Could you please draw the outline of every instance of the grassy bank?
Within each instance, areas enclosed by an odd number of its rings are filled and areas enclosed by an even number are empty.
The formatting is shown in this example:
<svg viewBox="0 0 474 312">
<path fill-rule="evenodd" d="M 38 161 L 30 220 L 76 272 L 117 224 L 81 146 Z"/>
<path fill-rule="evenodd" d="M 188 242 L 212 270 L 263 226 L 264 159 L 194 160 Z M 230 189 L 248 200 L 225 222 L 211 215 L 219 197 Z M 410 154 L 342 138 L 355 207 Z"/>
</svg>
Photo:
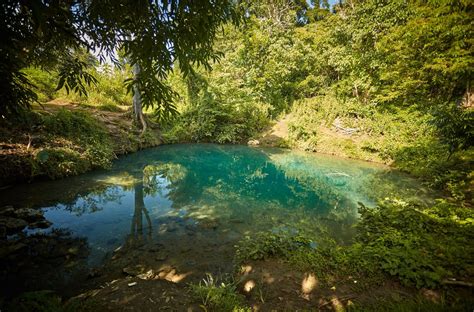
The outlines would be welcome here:
<svg viewBox="0 0 474 312">
<path fill-rule="evenodd" d="M 106 110 L 80 105 L 66 105 L 46 104 L 26 114 L 22 123 L 11 123 L 3 122 L 0 126 L 0 140 L 1 144 L 0 155 L 0 186 L 40 179 L 56 179 L 79 174 L 93 169 L 110 167 L 112 161 L 119 155 L 133 152 L 146 147 L 159 145 L 158 133 L 151 130 L 141 136 L 140 131 L 136 129 L 128 113 L 115 106 L 115 111 Z"/>
<path fill-rule="evenodd" d="M 448 142 L 440 136 L 440 132 L 434 125 L 436 117 L 413 108 L 382 109 L 378 107 L 368 105 L 356 100 L 343 101 L 330 94 L 302 100 L 293 105 L 288 123 L 288 135 L 285 139 L 290 147 L 374 162 L 384 163 L 417 177 L 428 186 L 445 191 L 447 197 L 451 200 L 470 206 L 473 198 L 474 178 L 472 171 L 474 164 L 474 148 L 452 149 Z M 470 110 L 455 110 L 456 118 L 466 123 L 472 123 L 472 114 Z"/>
</svg>

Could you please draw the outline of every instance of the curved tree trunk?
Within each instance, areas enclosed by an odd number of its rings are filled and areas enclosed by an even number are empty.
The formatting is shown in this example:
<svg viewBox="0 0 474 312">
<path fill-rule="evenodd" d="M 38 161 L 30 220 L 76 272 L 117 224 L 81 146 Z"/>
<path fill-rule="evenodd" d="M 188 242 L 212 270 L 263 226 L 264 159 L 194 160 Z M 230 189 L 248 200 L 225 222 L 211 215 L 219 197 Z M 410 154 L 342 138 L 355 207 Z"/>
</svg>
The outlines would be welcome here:
<svg viewBox="0 0 474 312">
<path fill-rule="evenodd" d="M 142 104 L 140 92 L 138 85 L 134 85 L 133 102 L 133 111 L 135 119 L 141 126 L 142 130 L 142 135 L 144 134 L 147 128 L 147 124 L 144 116 L 142 108 Z M 134 64 L 133 69 L 134 79 L 137 79 L 140 73 L 140 67 L 138 64 Z"/>
</svg>

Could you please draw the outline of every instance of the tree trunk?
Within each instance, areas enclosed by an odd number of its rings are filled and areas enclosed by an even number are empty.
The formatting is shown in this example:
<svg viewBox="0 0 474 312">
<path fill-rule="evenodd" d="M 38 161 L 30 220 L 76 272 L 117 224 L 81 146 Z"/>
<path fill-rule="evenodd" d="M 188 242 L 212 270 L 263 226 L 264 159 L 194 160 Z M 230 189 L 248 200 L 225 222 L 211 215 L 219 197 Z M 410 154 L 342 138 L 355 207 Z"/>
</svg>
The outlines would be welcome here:
<svg viewBox="0 0 474 312">
<path fill-rule="evenodd" d="M 142 131 L 142 135 L 144 134 L 147 128 L 147 124 L 143 113 L 142 107 L 142 103 L 141 99 L 140 90 L 137 84 L 134 85 L 133 100 L 133 111 L 136 122 L 141 125 Z M 140 67 L 137 63 L 133 65 L 133 69 L 134 79 L 136 80 L 138 77 L 140 73 Z"/>
</svg>

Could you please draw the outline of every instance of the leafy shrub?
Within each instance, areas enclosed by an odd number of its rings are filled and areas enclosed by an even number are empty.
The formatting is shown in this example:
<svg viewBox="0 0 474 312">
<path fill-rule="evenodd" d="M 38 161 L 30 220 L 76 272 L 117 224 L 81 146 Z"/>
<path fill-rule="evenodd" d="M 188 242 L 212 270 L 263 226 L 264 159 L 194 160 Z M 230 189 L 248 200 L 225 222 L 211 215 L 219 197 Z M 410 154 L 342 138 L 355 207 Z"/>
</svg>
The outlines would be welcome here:
<svg viewBox="0 0 474 312">
<path fill-rule="evenodd" d="M 37 93 L 39 102 L 47 102 L 53 99 L 57 96 L 57 92 L 58 76 L 57 72 L 53 71 L 49 72 L 35 67 L 30 67 L 23 70 L 23 71 L 34 86 L 35 88 L 35 92 Z"/>
<path fill-rule="evenodd" d="M 44 127 L 47 132 L 65 137 L 72 138 L 80 136 L 85 137 L 94 136 L 100 136 L 105 133 L 104 129 L 99 126 L 98 122 L 85 112 L 79 111 L 72 111 L 64 109 L 60 109 L 57 113 L 44 116 L 43 121 Z"/>
<path fill-rule="evenodd" d="M 429 186 L 447 191 L 451 197 L 460 203 L 464 202 L 469 203 L 473 197 L 473 192 L 472 185 L 474 176 L 471 169 L 474 164 L 474 148 L 463 150 L 450 154 L 448 146 L 435 139 L 423 140 L 414 145 L 403 148 L 393 153 L 394 163 L 396 167 L 424 180 Z"/>
<path fill-rule="evenodd" d="M 474 213 L 461 207 L 442 201 L 431 207 L 426 207 L 395 201 L 387 201 L 374 208 L 360 207 L 361 220 L 357 226 L 357 237 L 352 245 L 344 246 L 337 243 L 323 232 L 316 237 L 309 235 L 303 231 L 291 232 L 263 232 L 250 237 L 245 237 L 237 246 L 236 256 L 239 263 L 248 259 L 256 260 L 274 257 L 283 259 L 300 269 L 314 271 L 323 282 L 336 277 L 343 277 L 348 275 L 379 279 L 381 273 L 396 277 L 404 284 L 432 288 L 439 287 L 444 279 L 452 277 L 459 278 L 468 278 L 474 276 L 474 265 L 471 260 L 474 252 L 471 242 L 474 238 Z"/>
<path fill-rule="evenodd" d="M 83 158 L 79 152 L 66 148 L 49 148 L 47 149 L 43 149 L 37 153 L 33 160 L 32 173 L 33 176 L 38 175 L 45 175 L 53 179 L 61 178 L 66 176 L 75 175 L 85 172 L 89 167 L 90 165 L 86 158 Z"/>
<path fill-rule="evenodd" d="M 440 200 L 438 204 L 428 208 L 401 202 L 386 202 L 373 209 L 361 207 L 361 221 L 358 225 L 358 232 L 357 243 L 354 248 L 358 249 L 362 255 L 371 259 L 385 272 L 400 279 L 403 283 L 420 287 L 434 287 L 439 286 L 442 280 L 449 277 L 468 277 L 474 275 L 474 266 L 471 260 L 474 252 L 471 242 L 474 237 L 474 215 L 471 211 Z"/>
<path fill-rule="evenodd" d="M 260 260 L 272 257 L 286 258 L 293 252 L 297 251 L 299 248 L 310 245 L 313 242 L 297 231 L 294 232 L 290 231 L 280 231 L 276 232 L 261 232 L 257 233 L 253 236 L 245 236 L 236 247 L 236 258 L 238 261 L 249 260 Z"/>
<path fill-rule="evenodd" d="M 107 132 L 104 127 L 99 124 L 98 121 L 85 112 L 77 111 L 59 110 L 57 113 L 43 116 L 37 121 L 39 123 L 36 127 L 48 136 L 48 145 L 37 152 L 35 156 L 32 160 L 32 176 L 43 175 L 54 179 L 77 174 L 82 173 L 92 168 L 105 168 L 109 167 L 114 156 L 111 142 Z"/>
<path fill-rule="evenodd" d="M 244 142 L 262 130 L 269 123 L 266 117 L 267 111 L 265 106 L 254 106 L 238 107 L 223 103 L 221 104 L 210 94 L 206 94 L 201 100 L 200 104 L 187 107 L 177 119 L 173 120 L 171 125 L 165 130 L 164 135 L 167 140 L 171 142 L 211 142 L 223 144 L 226 143 L 240 143 Z"/>
</svg>

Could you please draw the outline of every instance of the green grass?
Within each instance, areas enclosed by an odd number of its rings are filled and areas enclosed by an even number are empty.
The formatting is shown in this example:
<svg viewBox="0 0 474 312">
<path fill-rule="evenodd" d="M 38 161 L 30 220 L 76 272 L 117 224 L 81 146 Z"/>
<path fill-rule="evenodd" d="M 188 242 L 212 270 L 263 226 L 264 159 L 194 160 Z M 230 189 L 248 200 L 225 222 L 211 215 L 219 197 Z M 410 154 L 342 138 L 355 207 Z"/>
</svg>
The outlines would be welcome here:
<svg viewBox="0 0 474 312">
<path fill-rule="evenodd" d="M 189 288 L 191 293 L 195 300 L 200 302 L 200 306 L 206 311 L 239 312 L 244 312 L 251 311 L 251 309 L 244 306 L 244 296 L 237 293 L 237 284 L 233 281 L 223 281 L 219 282 L 218 279 L 209 274 L 208 274 L 206 278 L 198 284 L 190 284 Z"/>
<path fill-rule="evenodd" d="M 37 126 L 42 132 L 45 137 L 47 143 L 36 152 L 35 156 L 32 160 L 33 175 L 45 175 L 51 178 L 58 178 L 71 175 L 75 175 L 94 168 L 108 168 L 111 164 L 111 160 L 115 157 L 112 147 L 112 143 L 106 129 L 95 119 L 85 111 L 71 111 L 62 109 L 55 113 L 42 116 L 40 122 Z"/>
</svg>

